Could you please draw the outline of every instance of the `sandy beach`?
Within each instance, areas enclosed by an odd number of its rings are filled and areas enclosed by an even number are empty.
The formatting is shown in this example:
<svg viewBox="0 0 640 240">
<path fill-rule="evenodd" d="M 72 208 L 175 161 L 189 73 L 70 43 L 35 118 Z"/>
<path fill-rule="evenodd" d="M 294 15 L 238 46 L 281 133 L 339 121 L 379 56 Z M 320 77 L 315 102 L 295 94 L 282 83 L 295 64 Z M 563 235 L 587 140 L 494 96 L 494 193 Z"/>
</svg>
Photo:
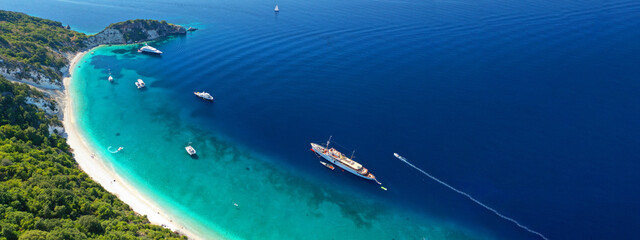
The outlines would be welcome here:
<svg viewBox="0 0 640 240">
<path fill-rule="evenodd" d="M 67 135 L 67 142 L 73 150 L 74 157 L 81 169 L 108 191 L 115 195 L 121 200 L 127 204 L 137 213 L 142 215 L 146 215 L 150 222 L 157 225 L 163 226 L 186 236 L 190 239 L 204 239 L 188 229 L 185 225 L 181 224 L 176 218 L 169 216 L 146 196 L 143 195 L 134 188 L 106 165 L 104 160 L 93 149 L 82 134 L 78 127 L 72 100 L 70 96 L 71 73 L 80 59 L 82 59 L 84 55 L 93 50 L 89 50 L 75 55 L 71 61 L 69 68 L 69 75 L 65 76 L 63 80 L 64 86 L 64 93 L 59 100 L 64 113 L 63 122 Z"/>
</svg>

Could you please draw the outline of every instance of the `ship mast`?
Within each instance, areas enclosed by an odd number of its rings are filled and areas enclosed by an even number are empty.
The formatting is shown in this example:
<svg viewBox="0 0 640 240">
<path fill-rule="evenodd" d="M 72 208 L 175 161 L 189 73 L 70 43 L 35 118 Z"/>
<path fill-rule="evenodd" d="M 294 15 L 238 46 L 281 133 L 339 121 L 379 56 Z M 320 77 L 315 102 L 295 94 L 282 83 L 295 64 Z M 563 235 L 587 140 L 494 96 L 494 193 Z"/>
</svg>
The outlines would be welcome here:
<svg viewBox="0 0 640 240">
<path fill-rule="evenodd" d="M 326 148 L 328 148 L 330 143 L 331 137 L 332 137 L 331 135 L 328 141 L 327 140 Z"/>
</svg>

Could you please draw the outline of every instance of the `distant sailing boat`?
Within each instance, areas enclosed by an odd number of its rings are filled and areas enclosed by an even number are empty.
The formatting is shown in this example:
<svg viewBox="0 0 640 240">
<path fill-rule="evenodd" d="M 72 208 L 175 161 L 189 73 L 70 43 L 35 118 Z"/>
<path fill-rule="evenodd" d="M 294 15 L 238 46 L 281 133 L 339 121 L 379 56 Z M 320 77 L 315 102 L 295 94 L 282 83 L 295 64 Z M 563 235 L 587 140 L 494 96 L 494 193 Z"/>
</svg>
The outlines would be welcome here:
<svg viewBox="0 0 640 240">
<path fill-rule="evenodd" d="M 279 12 L 279 8 L 277 3 L 274 10 L 275 12 Z"/>
<path fill-rule="evenodd" d="M 109 70 L 109 75 L 108 80 L 109 82 L 113 82 L 113 77 L 111 75 L 110 68 Z"/>
</svg>

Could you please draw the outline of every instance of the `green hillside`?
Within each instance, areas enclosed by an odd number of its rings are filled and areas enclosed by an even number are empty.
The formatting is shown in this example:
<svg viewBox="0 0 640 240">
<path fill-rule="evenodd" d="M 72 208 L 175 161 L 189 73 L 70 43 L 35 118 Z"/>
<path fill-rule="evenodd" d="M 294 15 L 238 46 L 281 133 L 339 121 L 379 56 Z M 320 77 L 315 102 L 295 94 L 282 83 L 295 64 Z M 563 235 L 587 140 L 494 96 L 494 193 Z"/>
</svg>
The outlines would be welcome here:
<svg viewBox="0 0 640 240">
<path fill-rule="evenodd" d="M 61 73 L 57 70 L 66 65 L 68 61 L 60 52 L 73 52 L 77 51 L 83 47 L 82 41 L 88 37 L 84 34 L 64 28 L 60 22 L 34 17 L 21 13 L 0 10 L 0 58 L 2 61 L 1 65 L 5 65 L 9 67 L 31 68 L 36 71 L 41 73 L 53 80 L 57 80 L 61 79 Z"/>
<path fill-rule="evenodd" d="M 47 125 L 59 122 L 34 106 L 25 103 L 25 97 L 38 97 L 43 95 L 24 84 L 11 83 L 0 76 L 0 239 L 181 239 L 179 235 L 159 226 L 150 224 L 145 216 L 139 216 L 115 196 L 106 191 L 79 169 L 64 138 L 49 134 Z"/>
</svg>

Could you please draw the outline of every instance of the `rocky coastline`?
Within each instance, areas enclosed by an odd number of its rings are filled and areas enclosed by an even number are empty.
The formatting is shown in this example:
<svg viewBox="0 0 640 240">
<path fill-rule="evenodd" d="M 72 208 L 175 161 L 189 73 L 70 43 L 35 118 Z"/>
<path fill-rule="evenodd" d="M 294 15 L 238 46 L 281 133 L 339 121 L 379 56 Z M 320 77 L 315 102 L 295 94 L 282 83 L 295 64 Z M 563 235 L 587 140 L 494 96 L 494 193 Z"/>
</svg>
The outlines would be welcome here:
<svg viewBox="0 0 640 240">
<path fill-rule="evenodd" d="M 56 115 L 59 119 L 63 119 L 63 113 L 59 110 L 64 108 L 64 89 L 63 78 L 70 76 L 70 65 L 75 57 L 96 47 L 102 45 L 131 44 L 163 39 L 170 36 L 179 35 L 185 35 L 187 32 L 185 28 L 181 26 L 157 20 L 135 19 L 112 24 L 96 34 L 88 36 L 81 33 L 73 32 L 81 36 L 82 41 L 69 40 L 66 44 L 74 47 L 75 51 L 63 51 L 59 49 L 48 48 L 49 54 L 65 62 L 64 66 L 58 69 L 50 66 L 35 65 L 22 62 L 9 60 L 0 55 L 0 75 L 11 81 L 23 83 L 42 91 L 44 95 L 42 99 L 27 99 L 27 103 L 34 105 L 43 110 L 48 115 Z M 56 133 L 66 138 L 65 130 L 59 126 L 49 126 L 50 133 Z M 59 23 L 58 27 L 63 28 L 67 31 L 73 31 Z"/>
<path fill-rule="evenodd" d="M 175 35 L 185 35 L 187 31 L 183 26 L 176 25 L 163 21 L 153 20 L 137 19 L 112 24 L 96 34 L 88 36 L 78 44 L 77 48 L 80 51 L 61 51 L 57 49 L 49 49 L 52 55 L 60 56 L 67 64 L 59 69 L 51 67 L 37 68 L 29 64 L 5 59 L 0 55 L 0 75 L 9 80 L 28 84 L 42 90 L 63 90 L 62 78 L 69 70 L 68 66 L 71 58 L 79 52 L 82 52 L 100 45 L 123 44 L 130 44 L 156 40 Z M 61 23 L 60 28 L 64 28 Z"/>
</svg>

